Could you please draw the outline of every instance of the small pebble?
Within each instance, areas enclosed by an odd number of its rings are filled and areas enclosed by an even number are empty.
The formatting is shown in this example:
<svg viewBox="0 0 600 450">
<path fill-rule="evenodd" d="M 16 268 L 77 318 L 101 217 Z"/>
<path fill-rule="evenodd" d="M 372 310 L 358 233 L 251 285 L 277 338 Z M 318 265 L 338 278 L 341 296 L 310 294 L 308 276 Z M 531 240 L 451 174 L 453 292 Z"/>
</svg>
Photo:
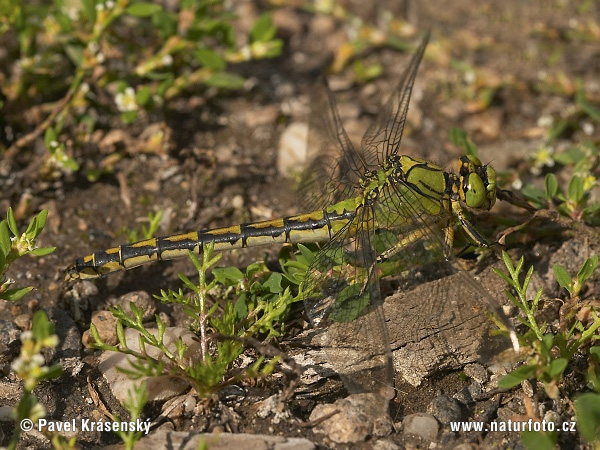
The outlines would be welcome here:
<svg viewBox="0 0 600 450">
<path fill-rule="evenodd" d="M 402 421 L 404 433 L 418 436 L 429 441 L 434 441 L 438 435 L 439 425 L 435 417 L 429 414 L 419 413 L 406 416 Z"/>
<path fill-rule="evenodd" d="M 464 416 L 461 405 L 457 400 L 446 395 L 442 394 L 433 399 L 428 408 L 428 412 L 434 416 L 441 423 L 446 425 L 452 422 L 462 421 Z"/>
</svg>

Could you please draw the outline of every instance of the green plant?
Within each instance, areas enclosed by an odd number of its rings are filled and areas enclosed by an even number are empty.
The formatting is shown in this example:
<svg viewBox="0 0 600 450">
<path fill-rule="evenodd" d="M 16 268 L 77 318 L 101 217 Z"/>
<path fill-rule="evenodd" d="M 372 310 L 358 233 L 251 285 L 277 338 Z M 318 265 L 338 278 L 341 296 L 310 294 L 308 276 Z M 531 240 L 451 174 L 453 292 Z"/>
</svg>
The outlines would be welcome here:
<svg viewBox="0 0 600 450">
<path fill-rule="evenodd" d="M 520 344 L 532 354 L 527 364 L 520 367 L 500 380 L 498 384 L 500 388 L 510 388 L 533 376 L 543 383 L 547 393 L 552 398 L 557 398 L 558 392 L 557 385 L 569 363 L 577 351 L 598 339 L 596 332 L 600 326 L 600 318 L 595 311 L 591 311 L 592 322 L 586 327 L 580 320 L 576 320 L 567 330 L 554 333 L 547 333 L 547 323 L 538 323 L 535 316 L 540 305 L 543 288 L 538 289 L 533 300 L 528 300 L 526 294 L 529 283 L 533 274 L 533 266 L 528 271 L 522 284 L 519 279 L 524 263 L 523 257 L 515 267 L 507 253 L 503 252 L 503 261 L 509 273 L 505 273 L 498 269 L 494 269 L 495 273 L 508 283 L 517 293 L 516 298 L 509 290 L 505 291 L 509 299 L 526 317 L 519 318 L 520 322 L 528 328 L 527 332 L 519 337 Z M 584 284 L 592 274 L 598 264 L 598 258 L 595 256 L 585 261 L 574 280 L 559 264 L 555 266 L 554 271 L 561 286 L 565 287 L 572 297 L 579 294 Z"/>
<path fill-rule="evenodd" d="M 44 418 L 46 413 L 42 404 L 38 403 L 37 399 L 32 392 L 42 381 L 57 378 L 62 374 L 62 368 L 58 365 L 46 366 L 41 352 L 47 348 L 55 348 L 59 343 L 58 336 L 54 334 L 53 324 L 49 321 L 45 312 L 37 311 L 33 318 L 31 331 L 26 331 L 21 334 L 21 340 L 22 344 L 20 356 L 12 362 L 11 369 L 24 383 L 24 392 L 14 412 L 16 425 L 12 438 L 8 446 L 11 450 L 16 448 L 22 429 L 32 429 L 39 419 Z M 68 441 L 54 434 L 51 438 L 55 447 L 72 447 L 75 442 L 75 437 Z"/>
<path fill-rule="evenodd" d="M 78 170 L 78 164 L 70 154 L 74 149 L 68 146 L 79 141 L 66 142 L 62 137 L 68 127 L 78 129 L 67 134 L 72 137 L 79 137 L 81 143 L 96 129 L 98 110 L 118 111 L 124 124 L 134 122 L 143 111 L 157 108 L 199 84 L 222 89 L 239 89 L 245 80 L 230 70 L 230 64 L 278 56 L 284 43 L 275 37 L 276 30 L 268 13 L 259 16 L 245 37 L 236 32 L 235 18 L 228 3 L 222 0 L 182 0 L 172 7 L 157 3 L 132 0 L 83 0 L 75 3 L 61 0 L 21 3 L 10 0 L 2 6 L 4 14 L 0 20 L 0 34 L 12 30 L 15 42 L 14 67 L 2 86 L 4 105 L 20 104 L 19 111 L 30 107 L 32 100 L 46 102 L 41 108 L 49 114 L 34 129 L 14 143 L 6 154 L 8 158 L 43 134 L 48 152 L 45 168 L 56 176 L 56 170 Z M 17 129 L 30 129 L 22 114 L 4 117 Z M 114 157 L 103 162 L 107 167 L 86 167 L 93 179 L 114 163 Z M 145 151 L 158 151 L 162 137 L 154 136 L 143 146 Z"/>
<path fill-rule="evenodd" d="M 311 13 L 328 15 L 343 22 L 348 30 L 347 39 L 337 48 L 330 69 L 333 73 L 338 73 L 352 63 L 355 79 L 364 83 L 383 74 L 383 66 L 378 63 L 367 63 L 363 55 L 368 55 L 376 48 L 390 48 L 401 51 L 406 51 L 411 47 L 405 40 L 407 36 L 413 35 L 417 32 L 411 25 L 399 18 L 383 7 L 378 9 L 376 19 L 369 23 L 354 13 L 342 2 L 336 0 L 332 1 L 301 2 L 299 6 Z"/>
<path fill-rule="evenodd" d="M 574 401 L 578 429 L 586 440 L 596 446 L 593 448 L 600 448 L 600 347 L 591 347 L 590 352 L 588 375 L 588 382 L 595 392 L 591 392 L 578 395 Z"/>
<path fill-rule="evenodd" d="M 556 121 L 551 117 L 540 118 L 540 123 L 548 123 L 548 129 L 545 138 L 545 142 L 531 155 L 529 163 L 529 171 L 536 176 L 540 175 L 544 169 L 552 170 L 559 165 L 572 168 L 572 174 L 566 191 L 560 190 L 555 173 L 547 173 L 545 180 L 545 189 L 541 189 L 530 183 L 526 184 L 522 187 L 522 194 L 538 208 L 555 208 L 562 216 L 594 226 L 600 224 L 600 204 L 593 201 L 593 190 L 598 184 L 597 178 L 598 168 L 600 164 L 600 154 L 595 141 L 583 141 L 572 145 L 560 152 L 555 151 L 555 142 L 563 135 L 573 131 L 592 127 L 591 122 L 600 123 L 600 108 L 586 97 L 581 82 L 576 82 L 574 89 L 575 104 L 568 115 Z"/>
<path fill-rule="evenodd" d="M 0 222 L 0 299 L 15 301 L 21 298 L 33 289 L 33 287 L 9 288 L 15 282 L 5 276 L 11 264 L 17 259 L 28 254 L 35 256 L 43 256 L 53 252 L 56 247 L 36 248 L 36 240 L 44 228 L 48 212 L 46 209 L 42 211 L 32 219 L 24 232 L 20 234 L 18 228 L 14 215 L 10 207 L 7 212 L 6 219 Z"/>
<path fill-rule="evenodd" d="M 123 402 L 123 406 L 129 413 L 129 422 L 135 422 L 140 419 L 144 408 L 148 400 L 149 395 L 146 383 L 143 382 L 128 391 L 128 396 L 127 400 Z M 126 450 L 132 450 L 143 434 L 143 430 L 119 430 L 115 433 L 120 437 L 124 444 Z M 121 422 L 121 420 L 117 415 L 113 420 Z"/>
<path fill-rule="evenodd" d="M 159 210 L 155 213 L 151 212 L 148 213 L 148 226 L 143 224 L 141 227 L 141 232 L 142 240 L 145 240 L 153 238 L 158 230 L 161 221 L 165 210 Z M 127 231 L 127 242 L 132 243 L 136 242 L 140 240 L 138 230 L 132 229 Z"/>
<path fill-rule="evenodd" d="M 261 262 L 250 266 L 245 275 L 235 268 L 213 269 L 215 277 L 211 282 L 207 281 L 206 272 L 217 263 L 221 255 L 212 256 L 214 244 L 204 245 L 202 263 L 192 251 L 189 255 L 198 273 L 198 280 L 196 284 L 183 274 L 178 274 L 184 286 L 177 291 L 163 291 L 156 298 L 166 303 L 181 306 L 186 314 L 192 319 L 191 328 L 199 337 L 201 355 L 196 361 L 186 357 L 187 348 L 182 339 L 177 340 L 174 349 L 164 343 L 166 326 L 157 314 L 155 318 L 157 333 L 150 332 L 143 322 L 143 309 L 130 304 L 131 314 L 127 314 L 122 307 L 111 308 L 112 313 L 118 318 L 117 328 L 118 346 L 111 346 L 103 343 L 92 323 L 91 332 L 95 340 L 94 348 L 122 353 L 136 357 L 131 367 L 120 370 L 134 378 L 169 374 L 187 380 L 202 397 L 223 385 L 245 377 L 256 377 L 269 375 L 281 357 L 276 356 L 268 360 L 262 355 L 240 375 L 226 376 L 231 364 L 244 350 L 244 339 L 260 334 L 268 338 L 280 335 L 274 325 L 282 321 L 293 299 L 290 290 L 281 286 L 282 279 L 280 274 L 270 273 Z M 124 327 L 131 328 L 139 332 L 140 351 L 133 350 L 127 345 Z M 157 348 L 165 356 L 159 360 L 150 357 L 145 350 L 148 345 Z M 218 301 L 208 308 L 209 295 L 216 295 L 225 301 L 221 306 Z M 225 300 L 235 287 L 239 297 L 235 303 Z"/>
</svg>

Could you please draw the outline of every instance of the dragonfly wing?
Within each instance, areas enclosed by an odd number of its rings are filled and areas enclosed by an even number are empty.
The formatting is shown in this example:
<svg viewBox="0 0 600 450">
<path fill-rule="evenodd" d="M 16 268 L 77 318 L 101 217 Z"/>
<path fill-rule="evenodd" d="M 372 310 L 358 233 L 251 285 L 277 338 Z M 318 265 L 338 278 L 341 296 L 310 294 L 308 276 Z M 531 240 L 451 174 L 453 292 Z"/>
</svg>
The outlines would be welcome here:
<svg viewBox="0 0 600 450">
<path fill-rule="evenodd" d="M 466 364 L 478 361 L 482 362 L 498 354 L 499 350 L 507 347 L 507 341 L 490 335 L 492 324 L 488 317 L 487 303 L 483 298 L 489 295 L 479 283 L 467 272 L 459 271 L 451 275 L 419 284 L 413 289 L 405 289 L 387 298 L 385 305 L 385 315 L 390 318 L 388 325 L 392 339 L 391 346 L 393 351 L 395 369 L 409 383 L 417 387 L 425 378 L 441 371 L 461 369 Z M 430 276 L 427 268 L 423 268 L 421 273 L 411 273 L 413 279 L 426 278 Z"/>
<path fill-rule="evenodd" d="M 511 326 L 498 303 L 472 275 L 459 268 L 443 235 L 443 228 L 453 225 L 454 217 L 441 206 L 438 214 L 433 214 L 434 204 L 421 195 L 409 184 L 400 182 L 383 190 L 380 200 L 375 207 L 379 225 L 376 235 L 376 247 L 381 256 L 379 267 L 381 275 L 400 274 L 396 279 L 402 286 L 402 291 L 386 301 L 386 310 L 394 354 L 395 367 L 407 381 L 418 385 L 424 376 L 443 369 L 454 369 L 479 358 L 485 347 L 497 346 L 497 342 L 489 339 L 490 320 L 484 316 L 492 312 L 511 331 Z"/>
<path fill-rule="evenodd" d="M 412 90 L 419 66 L 429 39 L 429 35 L 427 33 L 402 76 L 400 83 L 392 95 L 363 136 L 361 145 L 367 165 L 382 165 L 390 155 L 398 153 L 408 110 Z"/>
<path fill-rule="evenodd" d="M 313 94 L 311 101 L 313 112 L 310 117 L 309 124 L 307 164 L 302 176 L 299 192 L 303 206 L 311 211 L 320 209 L 356 195 L 355 186 L 357 186 L 365 166 L 364 161 L 349 139 L 343 127 L 337 108 L 335 100 L 325 80 L 322 80 Z"/>
<path fill-rule="evenodd" d="M 320 251 L 311 265 L 302 287 L 306 310 L 313 326 L 326 330 L 321 341 L 333 366 L 351 393 L 373 393 L 380 401 L 380 406 L 387 411 L 387 403 L 393 396 L 393 367 L 388 333 L 383 311 L 376 264 L 372 215 L 361 209 L 357 217 L 341 230 Z"/>
</svg>

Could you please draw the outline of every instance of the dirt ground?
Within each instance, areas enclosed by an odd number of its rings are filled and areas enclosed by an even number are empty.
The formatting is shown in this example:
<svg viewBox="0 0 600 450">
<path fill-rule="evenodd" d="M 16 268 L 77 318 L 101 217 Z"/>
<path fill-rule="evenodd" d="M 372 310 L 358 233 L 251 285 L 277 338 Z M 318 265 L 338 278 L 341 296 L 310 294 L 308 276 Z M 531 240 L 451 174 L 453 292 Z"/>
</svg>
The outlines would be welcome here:
<svg viewBox="0 0 600 450">
<path fill-rule="evenodd" d="M 44 383 L 36 392 L 51 418 L 93 417 L 100 408 L 91 400 L 90 384 L 110 411 L 123 412 L 97 368 L 99 353 L 84 347 L 80 337 L 88 329 L 91 314 L 122 295 L 141 290 L 153 294 L 179 286 L 177 271 L 193 276 L 194 268 L 185 260 L 150 265 L 96 281 L 94 287 L 63 284 L 63 270 L 77 257 L 125 242 L 124 228 L 138 228 L 149 211 L 166 210 L 158 235 L 269 219 L 297 213 L 292 181 L 276 169 L 283 156 L 279 139 L 292 122 L 305 122 L 310 110 L 309 99 L 319 73 L 324 72 L 347 35 L 347 24 L 338 19 L 285 6 L 275 11 L 274 20 L 286 45 L 279 58 L 238 65 L 232 69 L 249 80 L 245 89 L 224 95 L 202 88 L 142 118 L 133 126 L 125 127 L 118 117 L 101 117 L 102 127 L 85 147 L 74 148 L 74 156 L 84 168 L 94 166 L 115 149 L 126 155 L 115 164 L 113 172 L 92 183 L 87 181 L 82 171 L 52 181 L 39 176 L 39 161 L 44 152 L 42 139 L 2 163 L 0 212 L 29 200 L 22 221 L 43 208 L 49 209 L 48 224 L 40 238 L 40 246 L 57 246 L 57 251 L 45 257 L 20 259 L 8 273 L 21 285 L 33 285 L 37 289 L 18 302 L 0 304 L 0 318 L 6 330 L 23 330 L 35 311 L 43 308 L 56 323 L 62 344 L 53 356 L 53 364 L 65 358 L 83 363 L 52 383 Z M 543 144 L 548 132 L 544 120 L 564 118 L 575 106 L 575 80 L 579 80 L 590 102 L 600 102 L 600 9 L 593 2 L 577 1 L 432 1 L 377 2 L 377 6 L 362 6 L 362 2 L 341 2 L 366 22 L 374 22 L 383 8 L 408 22 L 406 42 L 418 43 L 418 34 L 431 29 L 431 41 L 417 77 L 400 153 L 422 157 L 452 169 L 460 150 L 449 144 L 448 135 L 451 127 L 462 127 L 479 147 L 481 160 L 493 164 L 510 190 L 519 180 L 543 185 L 543 178 L 529 172 L 532 156 Z M 215 430 L 305 438 L 324 448 L 334 444 L 305 424 L 315 404 L 343 398 L 343 388 L 290 399 L 291 417 L 284 421 L 256 420 L 255 404 L 278 392 L 284 383 L 281 378 L 243 387 L 246 396 L 239 403 L 220 393 L 210 400 L 199 417 L 185 411 L 167 420 L 176 431 L 210 432 Z M 359 145 L 361 135 L 396 84 L 411 55 L 382 47 L 359 55 L 366 62 L 383 64 L 383 75 L 367 84 L 355 83 L 351 68 L 329 75 L 348 134 Z M 398 394 L 392 404 L 392 421 L 398 425 L 410 414 L 427 412 L 433 399 L 444 395 L 452 397 L 470 386 L 470 379 L 462 369 L 433 370 L 417 388 L 397 378 Z M 511 249 L 513 257 L 525 254 L 540 270 L 540 283 L 556 261 L 574 270 L 595 248 L 576 232 L 534 241 L 525 237 Z M 520 389 L 493 396 L 480 395 L 461 417 L 489 420 L 499 417 L 525 417 L 526 394 Z M 479 448 L 522 448 L 518 433 L 456 433 L 443 426 L 433 441 L 440 448 Z M 1 405 L 14 406 L 19 394 L 18 383 L 8 368 L 18 353 L 18 345 L 7 341 L 2 348 Z M 387 448 L 431 448 L 428 439 L 411 436 L 400 428 L 384 438 L 371 438 L 361 446 Z M 549 410 L 559 408 L 562 420 L 570 417 L 569 398 L 586 384 L 574 374 L 566 384 L 561 405 L 544 397 L 541 388 L 535 386 L 535 398 Z M 264 257 L 273 259 L 279 248 L 256 248 L 226 253 L 219 265 L 241 267 Z M 168 148 L 159 154 L 130 149 L 144 132 L 161 128 L 167 136 Z M 573 129 L 554 144 L 557 151 L 582 142 L 600 140 L 600 124 L 591 122 L 590 128 Z M 111 433 L 92 433 L 77 440 L 82 449 L 120 443 Z M 559 433 L 559 444 L 565 448 L 585 448 L 578 433 Z M 524 219 L 524 212 L 498 204 L 498 213 Z M 261 12 L 265 7 L 249 3 L 235 8 L 244 14 Z M 45 447 L 36 437 L 25 436 L 22 448 Z M 562 186 L 571 174 L 555 167 L 542 169 L 555 171 Z M 1 422 L 5 445 L 12 433 L 12 423 Z M 160 414 L 162 403 L 150 407 L 146 414 L 153 419 Z M 73 298 L 85 298 L 87 304 L 76 313 Z M 547 284 L 547 296 L 553 296 L 557 285 Z M 150 440 L 148 445 L 156 449 L 163 445 Z"/>
</svg>

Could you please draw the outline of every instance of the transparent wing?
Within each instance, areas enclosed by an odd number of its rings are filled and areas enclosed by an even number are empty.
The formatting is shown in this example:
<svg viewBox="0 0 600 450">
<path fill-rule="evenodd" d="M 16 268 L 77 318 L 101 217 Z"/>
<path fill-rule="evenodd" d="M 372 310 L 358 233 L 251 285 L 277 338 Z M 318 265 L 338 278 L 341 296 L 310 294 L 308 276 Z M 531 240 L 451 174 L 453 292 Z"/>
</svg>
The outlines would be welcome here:
<svg viewBox="0 0 600 450">
<path fill-rule="evenodd" d="M 398 183 L 392 187 L 385 189 L 375 209 L 379 226 L 376 236 L 376 246 L 380 254 L 379 273 L 383 276 L 394 274 L 401 285 L 400 291 L 386 301 L 384 315 L 388 318 L 395 368 L 405 379 L 413 384 L 419 384 L 423 377 L 437 371 L 457 368 L 481 358 L 484 351 L 491 351 L 499 343 L 488 338 L 491 324 L 485 314 L 493 313 L 509 330 L 513 328 L 498 303 L 482 285 L 469 273 L 459 269 L 444 238 L 443 229 L 453 224 L 454 217 L 441 207 L 439 214 L 432 214 L 430 203 L 408 183 Z"/>
<path fill-rule="evenodd" d="M 362 157 L 352 144 L 343 127 L 337 108 L 335 100 L 325 80 L 321 80 L 312 97 L 312 112 L 309 123 L 307 164 L 302 176 L 299 192 L 303 206 L 311 211 L 324 208 L 340 201 L 357 195 L 356 187 L 365 169 L 365 163 Z"/>
<path fill-rule="evenodd" d="M 366 162 L 368 166 L 382 165 L 390 154 L 398 154 L 413 86 L 419 66 L 429 39 L 429 34 L 427 34 L 412 58 L 409 65 L 403 74 L 400 83 L 366 132 L 362 139 L 361 146 Z"/>
<path fill-rule="evenodd" d="M 310 267 L 302 287 L 305 308 L 313 326 L 325 329 L 321 343 L 335 369 L 351 393 L 374 393 L 379 400 L 380 412 L 387 411 L 387 403 L 393 396 L 393 367 L 386 324 L 382 309 L 382 299 L 380 294 L 375 250 L 374 219 L 371 211 L 361 209 L 354 220 L 336 234 L 319 252 Z"/>
</svg>

